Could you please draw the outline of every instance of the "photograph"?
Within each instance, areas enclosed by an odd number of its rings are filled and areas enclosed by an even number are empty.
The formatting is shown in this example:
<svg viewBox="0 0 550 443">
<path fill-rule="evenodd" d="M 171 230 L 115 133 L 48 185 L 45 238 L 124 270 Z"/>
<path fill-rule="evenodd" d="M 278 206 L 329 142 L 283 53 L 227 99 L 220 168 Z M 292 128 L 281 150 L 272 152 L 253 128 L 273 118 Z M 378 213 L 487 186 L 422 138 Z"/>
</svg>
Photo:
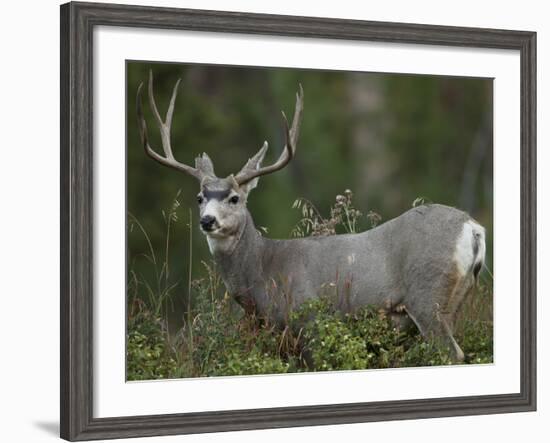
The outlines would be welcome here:
<svg viewBox="0 0 550 443">
<path fill-rule="evenodd" d="M 493 364 L 493 78 L 369 72 L 126 60 L 126 381 L 383 369 L 459 365 Z"/>
<path fill-rule="evenodd" d="M 537 411 L 537 139 L 537 30 L 512 21 L 508 27 L 487 10 L 483 21 L 412 20 L 393 14 L 320 15 L 319 11 L 231 10 L 75 2 L 60 6 L 60 42 L 59 319 L 59 436 L 70 441 L 248 431 L 273 430 L 308 427 L 371 426 L 366 434 L 383 438 L 389 426 L 408 420 L 401 435 L 411 436 L 410 426 L 429 418 L 449 429 L 444 418 L 504 414 Z M 486 417 L 477 423 L 493 432 L 497 418 Z"/>
</svg>

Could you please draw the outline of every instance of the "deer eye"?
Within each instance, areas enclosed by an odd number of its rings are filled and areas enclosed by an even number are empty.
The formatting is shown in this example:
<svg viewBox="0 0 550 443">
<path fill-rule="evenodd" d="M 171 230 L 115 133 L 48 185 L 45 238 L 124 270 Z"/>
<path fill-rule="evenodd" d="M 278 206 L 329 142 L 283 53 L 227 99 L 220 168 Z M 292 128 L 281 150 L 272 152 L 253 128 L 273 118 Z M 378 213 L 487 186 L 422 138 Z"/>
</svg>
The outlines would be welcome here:
<svg viewBox="0 0 550 443">
<path fill-rule="evenodd" d="M 234 204 L 238 203 L 239 199 L 239 196 L 235 195 L 233 196 L 229 199 L 229 200 L 230 203 Z"/>
<path fill-rule="evenodd" d="M 197 200 L 198 204 L 202 204 L 204 200 L 202 196 L 198 195 L 200 196 L 197 196 Z"/>
</svg>

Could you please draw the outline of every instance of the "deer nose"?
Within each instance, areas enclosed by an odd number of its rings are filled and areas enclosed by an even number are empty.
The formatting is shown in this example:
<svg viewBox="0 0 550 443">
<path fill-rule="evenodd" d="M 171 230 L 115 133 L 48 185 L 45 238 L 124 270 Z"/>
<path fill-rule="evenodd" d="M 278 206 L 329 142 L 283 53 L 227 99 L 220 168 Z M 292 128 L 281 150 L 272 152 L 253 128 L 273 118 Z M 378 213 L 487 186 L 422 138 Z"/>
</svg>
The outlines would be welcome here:
<svg viewBox="0 0 550 443">
<path fill-rule="evenodd" d="M 203 230 L 206 231 L 211 231 L 214 223 L 216 220 L 214 216 L 209 215 L 205 215 L 200 219 L 200 223 Z"/>
</svg>

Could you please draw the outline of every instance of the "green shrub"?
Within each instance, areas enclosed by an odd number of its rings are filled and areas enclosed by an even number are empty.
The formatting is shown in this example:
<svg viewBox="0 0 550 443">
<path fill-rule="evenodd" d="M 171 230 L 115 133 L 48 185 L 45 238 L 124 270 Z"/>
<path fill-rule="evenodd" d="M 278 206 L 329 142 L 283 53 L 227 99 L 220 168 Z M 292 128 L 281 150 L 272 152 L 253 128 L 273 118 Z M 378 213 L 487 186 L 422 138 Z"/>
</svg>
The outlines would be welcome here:
<svg viewBox="0 0 550 443">
<path fill-rule="evenodd" d="M 286 327 L 281 328 L 246 314 L 228 295 L 214 266 L 204 263 L 205 277 L 192 281 L 184 296 L 188 300 L 184 326 L 175 334 L 169 334 L 166 327 L 167 305 L 175 293 L 182 291 L 170 276 L 168 262 L 162 262 L 152 249 L 144 256 L 154 269 L 155 281 L 147 281 L 130 269 L 128 290 L 127 359 L 127 379 L 132 380 L 286 373 L 291 372 L 364 369 L 444 365 L 451 364 L 449 350 L 434 341 L 425 341 L 416 328 L 406 331 L 398 331 L 388 316 L 370 305 L 344 315 L 337 307 L 341 301 L 326 296 L 308 300 L 293 312 L 289 312 Z M 456 325 L 455 337 L 465 354 L 466 363 L 491 363 L 493 357 L 492 299 L 492 282 L 480 284 L 474 296 L 466 300 Z M 353 207 L 351 191 L 346 191 L 343 196 L 338 196 L 329 217 L 323 218 L 314 206 L 304 200 L 297 200 L 295 207 L 301 209 L 303 218 L 292 235 L 332 235 L 339 229 L 345 232 L 355 232 L 361 213 Z M 166 222 L 167 242 L 164 256 L 168 257 L 170 227 L 177 222 L 178 194 L 172 205 L 163 215 Z M 130 226 L 135 226 L 148 239 L 146 232 L 136 219 L 130 216 Z M 380 217 L 371 211 L 367 216 L 373 227 L 380 221 Z"/>
<path fill-rule="evenodd" d="M 313 370 L 322 371 L 340 369 L 344 370 L 357 369 L 366 369 L 369 365 L 369 357 L 365 341 L 360 337 L 354 335 L 346 322 L 333 312 L 329 302 L 323 298 L 306 302 L 296 314 L 294 318 L 297 323 L 302 325 L 303 319 L 310 318 L 303 327 L 304 350 L 310 357 Z"/>
<path fill-rule="evenodd" d="M 373 307 L 364 307 L 352 313 L 341 314 L 328 298 L 311 299 L 291 314 L 289 325 L 282 330 L 244 314 L 229 297 L 210 299 L 200 290 L 197 299 L 202 300 L 195 308 L 191 329 L 187 324 L 171 342 L 160 319 L 145 311 L 138 314 L 128 325 L 127 371 L 129 380 L 140 380 L 166 378 L 266 374 L 296 372 L 447 365 L 452 363 L 448 349 L 433 341 L 425 341 L 416 330 L 398 331 L 388 317 Z M 490 322 L 471 319 L 462 321 L 457 339 L 465 354 L 467 363 L 492 363 L 492 326 Z"/>
<path fill-rule="evenodd" d="M 267 374 L 284 373 L 288 372 L 289 364 L 276 357 L 272 356 L 268 353 L 262 354 L 257 348 L 253 348 L 250 352 L 244 352 L 244 350 L 232 350 L 225 356 L 223 360 L 218 362 L 209 375 L 223 375 L 227 376 L 234 375 L 244 375 Z"/>
<path fill-rule="evenodd" d="M 197 376 L 245 375 L 288 372 L 290 364 L 282 359 L 279 346 L 282 339 L 282 332 L 275 328 L 259 324 L 255 318 L 244 315 L 240 308 L 234 306 L 234 301 L 225 295 L 219 298 L 208 298 L 207 294 L 212 295 L 209 285 L 194 284 L 198 291 L 196 311 L 193 322 L 191 334 L 183 334 L 183 348 L 186 352 L 187 358 L 192 361 L 187 365 L 193 367 Z"/>
<path fill-rule="evenodd" d="M 483 322 L 476 325 L 471 322 L 464 336 L 461 345 L 468 363 L 476 364 L 493 363 L 493 330 L 492 325 L 487 322 Z"/>
<path fill-rule="evenodd" d="M 443 365 L 452 363 L 449 351 L 435 342 L 426 342 L 416 330 L 399 331 L 388 316 L 371 306 L 364 307 L 353 313 L 341 314 L 329 299 L 323 298 L 307 301 L 294 315 L 294 321 L 303 323 L 304 348 L 309 352 L 312 366 L 310 370 L 339 370 Z M 304 324 L 304 319 L 308 319 Z"/>
<path fill-rule="evenodd" d="M 371 305 L 360 309 L 354 313 L 350 314 L 345 314 L 351 326 L 353 333 L 362 338 L 366 345 L 370 356 L 370 367 L 380 368 L 397 367 L 405 352 L 405 342 L 406 334 L 397 330 L 389 318 Z"/>
<path fill-rule="evenodd" d="M 142 311 L 138 316 L 130 320 L 128 324 L 126 362 L 127 360 L 127 380 L 144 380 L 170 378 L 175 372 L 177 365 L 167 345 L 167 338 L 160 319 L 153 316 L 147 311 Z"/>
<path fill-rule="evenodd" d="M 410 344 L 403 356 L 403 358 L 399 363 L 399 367 L 432 366 L 439 366 L 452 364 L 450 353 L 448 349 L 439 345 L 436 341 L 426 341 L 418 335 Z"/>
</svg>

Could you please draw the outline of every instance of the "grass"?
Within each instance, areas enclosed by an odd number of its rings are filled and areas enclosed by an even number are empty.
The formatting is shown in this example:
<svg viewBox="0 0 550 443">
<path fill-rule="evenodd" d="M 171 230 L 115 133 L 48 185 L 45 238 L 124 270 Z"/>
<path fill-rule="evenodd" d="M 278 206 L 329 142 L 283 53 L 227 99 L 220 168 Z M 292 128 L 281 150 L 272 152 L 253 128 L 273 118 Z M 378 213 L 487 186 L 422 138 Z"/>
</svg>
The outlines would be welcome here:
<svg viewBox="0 0 550 443">
<path fill-rule="evenodd" d="M 318 371 L 443 365 L 452 364 L 448 351 L 434 342 L 426 342 L 416 330 L 398 331 L 389 318 L 374 307 L 368 306 L 352 313 L 344 314 L 337 309 L 338 301 L 325 297 L 310 300 L 289 314 L 287 324 L 283 329 L 245 314 L 227 293 L 213 263 L 203 262 L 200 270 L 189 268 L 189 286 L 185 288 L 171 276 L 169 263 L 170 231 L 178 221 L 179 191 L 170 208 L 162 213 L 166 227 L 165 251 L 156 254 L 144 229 L 133 216 L 129 214 L 129 230 L 138 229 L 147 241 L 150 250 L 138 258 L 148 261 L 155 279 L 148 281 L 130 269 L 128 288 L 127 357 L 127 380 L 134 380 L 283 373 Z M 491 363 L 493 356 L 492 336 L 492 280 L 489 272 L 484 272 L 476 293 L 465 302 L 455 328 L 455 337 L 465 353 L 466 363 Z M 302 217 L 292 232 L 292 236 L 331 235 L 341 232 L 356 232 L 362 214 L 353 207 L 351 191 L 337 197 L 328 217 L 324 218 L 310 202 L 300 199 L 293 204 Z M 184 326 L 177 332 L 168 330 L 167 313 L 174 293 L 184 291 L 188 301 Z M 372 211 L 366 215 L 370 225 L 375 227 L 382 219 Z M 192 233 L 190 212 L 188 229 Z M 193 280 L 193 272 L 201 275 Z M 190 264 L 193 251 L 189 248 Z"/>
</svg>

